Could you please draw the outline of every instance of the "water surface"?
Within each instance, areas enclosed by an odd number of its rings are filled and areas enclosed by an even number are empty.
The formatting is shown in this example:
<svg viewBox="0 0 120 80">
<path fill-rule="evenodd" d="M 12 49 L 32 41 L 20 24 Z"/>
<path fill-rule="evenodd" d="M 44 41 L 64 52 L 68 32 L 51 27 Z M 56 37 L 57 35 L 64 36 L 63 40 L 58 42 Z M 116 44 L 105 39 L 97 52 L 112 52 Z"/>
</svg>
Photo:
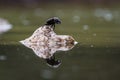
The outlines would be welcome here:
<svg viewBox="0 0 120 80">
<path fill-rule="evenodd" d="M 8 19 L 13 26 L 14 27 L 10 31 L 0 35 L 0 80 L 54 80 L 119 80 L 120 70 L 120 26 L 120 17 L 119 12 L 120 14 L 119 8 L 94 8 L 89 9 L 77 7 L 71 8 L 72 9 L 66 8 L 62 8 L 62 6 L 59 10 L 55 8 L 53 8 L 47 9 L 43 7 L 39 8 L 33 9 L 22 9 L 18 10 L 14 9 L 7 10 L 9 9 L 1 9 L 0 12 L 0 17 L 2 17 Z M 65 52 L 61 51 L 55 53 L 57 59 L 61 60 L 61 65 L 57 68 L 52 68 L 47 65 L 44 59 L 42 59 L 35 55 L 33 51 L 30 49 L 20 44 L 19 41 L 24 39 L 30 36 L 33 32 L 35 30 L 41 25 L 43 25 L 44 21 L 49 17 L 51 17 L 52 16 L 57 16 L 61 18 L 63 23 L 55 28 L 55 32 L 58 34 L 69 35 L 74 36 L 75 40 L 79 42 L 72 50 L 68 51 Z"/>
</svg>

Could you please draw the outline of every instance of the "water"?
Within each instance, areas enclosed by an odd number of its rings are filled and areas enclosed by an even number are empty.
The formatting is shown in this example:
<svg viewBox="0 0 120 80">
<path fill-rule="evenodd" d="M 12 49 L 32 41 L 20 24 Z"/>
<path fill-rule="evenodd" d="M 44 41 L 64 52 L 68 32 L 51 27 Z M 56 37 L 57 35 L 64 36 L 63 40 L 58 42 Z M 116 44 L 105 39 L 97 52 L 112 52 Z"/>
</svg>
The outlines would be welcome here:
<svg viewBox="0 0 120 80">
<path fill-rule="evenodd" d="M 5 55 L 5 59 L 0 59 L 0 72 L 1 80 L 18 80 L 25 79 L 29 80 L 38 79 L 42 79 L 63 80 L 69 79 L 70 80 L 81 80 L 79 79 L 86 80 L 115 80 L 113 79 L 117 80 L 119 79 L 120 69 L 120 57 L 119 59 L 120 53 L 119 55 L 120 50 L 119 48 L 115 48 L 109 47 L 110 48 L 102 47 L 96 47 L 98 48 L 90 47 L 83 47 L 78 45 L 71 50 L 66 52 L 58 52 L 55 54 L 58 59 L 62 61 L 61 65 L 59 67 L 55 69 L 48 66 L 47 66 L 45 61 L 36 56 L 32 50 L 25 47 L 21 45 L 0 45 L 0 57 Z"/>
<path fill-rule="evenodd" d="M 0 36 L 0 80 L 53 80 L 118 80 L 120 79 L 119 74 L 120 76 L 120 45 L 119 47 L 120 41 L 120 28 L 119 26 L 120 16 L 115 14 L 115 10 L 117 14 L 120 12 L 119 9 L 110 10 L 106 12 L 106 10 L 102 9 L 103 13 L 104 13 L 105 10 L 105 14 L 104 16 L 100 17 L 95 15 L 96 10 L 92 9 L 93 10 L 86 9 L 88 10 L 82 9 L 82 10 L 78 8 L 78 10 L 70 9 L 60 9 L 60 11 L 52 9 L 48 10 L 44 9 L 41 9 L 36 12 L 33 12 L 37 9 L 30 11 L 31 10 L 25 11 L 11 10 L 2 10 L 0 14 L 2 16 L 8 18 L 11 23 L 12 25 L 13 23 L 13 29 L 1 35 Z M 68 51 L 59 51 L 55 53 L 56 58 L 61 61 L 61 65 L 57 68 L 53 68 L 47 65 L 45 60 L 40 58 L 30 49 L 19 43 L 19 41 L 24 39 L 30 36 L 38 27 L 37 25 L 42 25 L 45 20 L 49 17 L 54 16 L 52 15 L 60 16 L 58 15 L 62 16 L 62 19 L 63 23 L 55 28 L 55 32 L 58 34 L 62 34 L 62 35 L 66 34 L 71 35 L 75 38 L 75 40 L 79 42 L 74 48 Z M 21 14 L 25 16 L 25 18 L 22 22 L 20 18 Z M 104 18 L 105 15 L 106 15 L 111 18 L 108 19 Z M 45 11 L 38 15 L 39 11 L 43 11 L 44 10 Z M 44 13 L 49 13 L 49 15 L 43 14 Z M 74 14 L 70 12 L 74 11 Z M 40 16 L 43 15 L 42 17 Z"/>
</svg>

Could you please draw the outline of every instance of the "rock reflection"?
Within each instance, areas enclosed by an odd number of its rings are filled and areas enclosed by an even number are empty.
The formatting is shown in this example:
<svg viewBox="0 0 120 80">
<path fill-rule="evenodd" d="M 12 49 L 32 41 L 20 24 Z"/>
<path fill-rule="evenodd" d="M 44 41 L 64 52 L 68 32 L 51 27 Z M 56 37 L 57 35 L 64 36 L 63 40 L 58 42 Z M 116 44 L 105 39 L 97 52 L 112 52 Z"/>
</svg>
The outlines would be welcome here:
<svg viewBox="0 0 120 80">
<path fill-rule="evenodd" d="M 53 67 L 57 67 L 62 63 L 58 60 L 55 60 L 55 55 L 53 54 L 57 51 L 67 51 L 73 48 L 76 43 L 77 45 L 77 43 L 72 36 L 66 35 L 58 35 L 54 32 L 53 27 L 50 26 L 52 25 L 45 25 L 39 28 L 34 32 L 32 36 L 24 40 L 20 41 L 21 43 L 27 47 L 32 49 L 36 55 L 40 57 L 41 58 L 45 59 L 48 65 Z"/>
</svg>

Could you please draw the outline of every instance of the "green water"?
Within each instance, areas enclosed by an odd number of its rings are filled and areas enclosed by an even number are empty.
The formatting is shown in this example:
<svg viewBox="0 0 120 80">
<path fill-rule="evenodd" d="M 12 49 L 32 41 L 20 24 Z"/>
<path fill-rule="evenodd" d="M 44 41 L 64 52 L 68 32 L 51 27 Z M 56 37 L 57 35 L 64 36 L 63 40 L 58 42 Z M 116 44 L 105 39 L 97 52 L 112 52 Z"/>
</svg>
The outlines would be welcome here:
<svg viewBox="0 0 120 80">
<path fill-rule="evenodd" d="M 5 8 L 0 9 L 0 17 L 7 19 L 13 26 L 13 28 L 9 31 L 5 33 L 0 35 L 0 80 L 118 80 L 120 79 L 119 75 L 120 75 L 120 25 L 120 9 L 118 8 L 87 8 L 80 7 L 76 6 L 78 7 L 67 8 L 69 7 L 62 8 L 64 7 L 57 7 L 57 9 L 52 7 L 49 7 L 49 9 L 45 7 L 36 8 L 30 9 L 14 9 L 16 8 L 4 9 Z M 32 50 L 27 48 L 19 43 L 18 41 L 25 39 L 25 38 L 30 36 L 37 28 L 45 23 L 45 20 L 52 16 L 56 16 L 60 17 L 62 21 L 62 25 L 56 25 L 55 32 L 58 34 L 65 34 L 73 36 L 75 40 L 79 42 L 72 50 L 65 52 L 57 52 L 55 53 L 56 57 L 62 61 L 62 63 L 58 68 L 54 69 L 46 65 L 45 61 L 37 56 L 36 56 Z M 97 9 L 99 13 L 99 10 L 102 9 L 103 11 L 102 16 L 98 15 L 98 16 L 94 15 Z"/>
<path fill-rule="evenodd" d="M 79 45 L 77 46 L 73 49 L 67 52 L 58 52 L 56 53 L 56 57 L 62 62 L 60 66 L 59 67 L 55 69 L 50 67 L 46 65 L 46 62 L 35 55 L 32 50 L 30 50 L 27 48 L 23 46 L 7 45 L 2 45 L 4 46 L 0 46 L 0 54 L 6 56 L 6 57 L 4 60 L 0 61 L 0 79 L 3 80 L 25 80 L 35 80 L 39 79 L 42 80 L 46 79 L 55 80 L 67 80 L 65 79 L 74 80 L 81 80 L 79 79 L 86 80 L 119 80 L 120 68 L 120 57 L 119 59 L 120 53 L 119 55 L 120 49 L 117 47 L 108 47 L 110 48 L 102 47 L 92 48 L 79 46 Z"/>
</svg>

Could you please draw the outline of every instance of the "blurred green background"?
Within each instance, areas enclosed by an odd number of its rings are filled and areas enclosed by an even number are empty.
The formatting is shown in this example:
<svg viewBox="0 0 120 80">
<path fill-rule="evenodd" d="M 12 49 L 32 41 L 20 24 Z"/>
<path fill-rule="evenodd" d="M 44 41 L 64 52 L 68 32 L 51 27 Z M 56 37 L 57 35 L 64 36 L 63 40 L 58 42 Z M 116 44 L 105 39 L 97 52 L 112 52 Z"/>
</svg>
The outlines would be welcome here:
<svg viewBox="0 0 120 80">
<path fill-rule="evenodd" d="M 2 18 L 6 19 L 13 25 L 12 29 L 5 33 L 1 34 L 0 35 L 0 80 L 56 80 L 81 80 L 79 79 L 86 80 L 118 80 L 120 79 L 119 74 L 120 76 L 120 57 L 119 59 L 120 53 L 120 1 L 118 0 L 11 0 L 13 1 L 7 0 L 1 0 L 0 3 L 0 18 Z M 58 52 L 56 53 L 57 57 L 61 59 L 62 63 L 59 68 L 55 69 L 51 68 L 46 65 L 45 64 L 44 60 L 41 59 L 35 55 L 34 55 L 33 51 L 25 47 L 18 42 L 32 35 L 33 32 L 39 27 L 43 25 L 47 19 L 55 16 L 59 17 L 62 21 L 62 24 L 58 25 L 56 25 L 55 32 L 58 34 L 69 35 L 74 36 L 75 40 L 79 42 L 73 49 L 67 52 Z"/>
</svg>

